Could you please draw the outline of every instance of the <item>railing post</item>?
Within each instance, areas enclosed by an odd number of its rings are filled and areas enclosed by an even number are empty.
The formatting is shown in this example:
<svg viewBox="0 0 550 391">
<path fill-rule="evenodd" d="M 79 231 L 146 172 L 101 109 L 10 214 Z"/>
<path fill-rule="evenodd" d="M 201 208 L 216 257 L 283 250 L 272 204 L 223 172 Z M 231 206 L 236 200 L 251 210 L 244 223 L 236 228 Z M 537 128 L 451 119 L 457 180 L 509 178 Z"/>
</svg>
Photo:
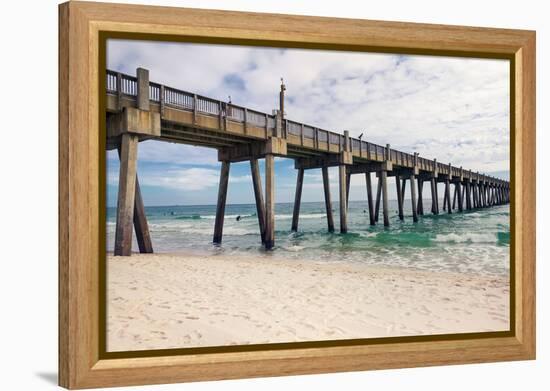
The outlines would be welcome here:
<svg viewBox="0 0 550 391">
<path fill-rule="evenodd" d="M 136 72 L 137 76 L 137 104 L 138 108 L 145 111 L 149 111 L 150 107 L 149 96 L 149 70 L 142 68 L 137 68 Z"/>
<path fill-rule="evenodd" d="M 224 130 L 224 118 L 223 120 L 224 114 L 224 102 L 221 102 L 220 100 L 219 105 L 218 119 L 219 125 L 220 130 Z"/>
<path fill-rule="evenodd" d="M 165 89 L 164 85 L 160 85 L 159 90 L 159 100 L 160 112 L 161 118 L 164 117 L 165 103 Z"/>
<path fill-rule="evenodd" d="M 197 105 L 198 107 L 197 102 L 198 104 L 197 94 L 193 94 L 193 124 L 196 124 L 197 122 L 197 109 L 198 111 Z"/>
<path fill-rule="evenodd" d="M 119 71 L 117 74 L 117 83 L 116 81 L 117 89 L 117 107 L 118 111 L 121 111 L 122 109 L 122 97 L 123 93 L 122 80 L 122 75 Z"/>
<path fill-rule="evenodd" d="M 280 110 L 274 110 L 273 112 L 275 116 L 275 127 L 272 136 L 277 137 L 282 137 L 283 135 L 283 126 L 284 126 L 283 122 L 284 120 Z"/>
</svg>

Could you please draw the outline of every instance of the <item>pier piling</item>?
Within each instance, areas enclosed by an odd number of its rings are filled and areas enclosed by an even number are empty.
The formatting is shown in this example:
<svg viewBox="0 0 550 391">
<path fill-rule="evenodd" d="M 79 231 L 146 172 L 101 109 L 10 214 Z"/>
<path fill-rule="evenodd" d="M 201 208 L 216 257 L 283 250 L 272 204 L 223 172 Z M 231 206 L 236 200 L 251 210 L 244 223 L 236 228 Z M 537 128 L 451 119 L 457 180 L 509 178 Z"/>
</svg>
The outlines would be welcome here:
<svg viewBox="0 0 550 391">
<path fill-rule="evenodd" d="M 265 229 L 266 225 L 265 220 L 266 216 L 266 212 L 261 181 L 261 177 L 257 158 L 250 159 L 251 173 L 255 198 L 256 208 L 258 220 L 261 239 L 262 243 L 265 243 Z"/>
<path fill-rule="evenodd" d="M 413 222 L 418 222 L 417 207 L 416 191 L 414 174 L 411 174 L 410 178 L 411 198 L 411 206 L 412 210 Z"/>
<path fill-rule="evenodd" d="M 274 160 L 274 154 L 266 154 L 265 159 L 265 170 L 266 186 L 265 190 L 266 194 L 265 200 L 266 206 L 266 224 L 264 245 L 267 250 L 274 248 L 275 238 L 275 198 L 274 200 L 275 192 Z"/>
<path fill-rule="evenodd" d="M 137 175 L 136 176 L 135 198 L 134 205 L 134 215 L 133 217 L 134 227 L 136 234 L 136 239 L 140 253 L 153 253 L 153 247 L 147 220 L 143 201 L 140 187 Z"/>
<path fill-rule="evenodd" d="M 451 198 L 450 193 L 450 181 L 447 179 L 445 182 L 445 199 L 444 203 L 447 202 L 447 208 L 448 214 L 451 214 L 452 212 L 452 207 L 450 199 Z"/>
<path fill-rule="evenodd" d="M 383 216 L 384 226 L 388 227 L 389 225 L 389 220 L 388 199 L 387 178 L 387 173 L 384 169 L 380 174 L 381 175 L 382 187 L 382 194 Z"/>
<path fill-rule="evenodd" d="M 463 211 L 463 199 L 462 190 L 462 186 L 460 182 L 456 182 L 457 190 L 458 209 L 459 213 Z"/>
<path fill-rule="evenodd" d="M 378 179 L 376 199 L 375 212 L 375 221 L 378 222 L 379 220 L 379 215 L 381 198 L 382 188 L 382 176 L 380 171 L 378 174 Z"/>
<path fill-rule="evenodd" d="M 350 189 L 351 177 L 351 173 L 347 171 L 346 172 L 346 206 L 347 210 L 349 207 Z"/>
<path fill-rule="evenodd" d="M 323 185 L 324 191 L 325 205 L 327 217 L 328 232 L 334 232 L 334 223 L 332 205 L 331 199 L 330 188 L 328 169 L 326 166 L 322 166 L 322 171 Z"/>
<path fill-rule="evenodd" d="M 425 215 L 424 214 L 423 205 L 423 181 L 424 180 L 419 177 L 417 178 L 418 190 L 418 198 L 417 211 L 419 216 Z"/>
<path fill-rule="evenodd" d="M 436 215 L 439 213 L 438 208 L 437 188 L 437 184 L 434 177 L 433 176 L 430 180 L 431 191 L 432 205 L 432 214 Z"/>
<path fill-rule="evenodd" d="M 396 183 L 397 200 L 398 204 L 398 215 L 400 220 L 404 220 L 403 209 L 403 196 L 401 190 L 401 181 L 400 176 L 397 174 L 395 175 Z"/>
<path fill-rule="evenodd" d="M 304 171 L 303 167 L 298 169 L 298 170 L 294 205 L 293 214 L 292 225 L 291 230 L 296 232 L 298 228 L 298 224 L 300 209 L 301 198 L 303 185 Z"/>
<path fill-rule="evenodd" d="M 340 217 L 340 233 L 347 233 L 347 180 L 346 165 L 339 165 L 339 195 Z"/>
<path fill-rule="evenodd" d="M 222 161 L 217 202 L 215 222 L 213 239 L 213 243 L 218 244 L 222 244 L 223 230 L 224 220 L 228 186 L 229 175 L 230 167 L 230 162 L 226 161 Z"/>
<path fill-rule="evenodd" d="M 135 185 L 134 208 L 133 222 L 136 235 L 136 239 L 140 253 L 153 253 L 153 247 L 147 220 L 146 217 L 145 210 L 137 174 L 136 175 Z M 119 162 L 121 159 L 121 148 L 119 144 L 117 148 L 119 159 Z"/>
<path fill-rule="evenodd" d="M 127 256 L 131 255 L 132 238 L 132 231 L 134 218 L 135 198 L 137 167 L 137 158 L 138 136 L 134 134 L 126 133 L 121 136 L 119 180 L 117 210 L 117 216 L 115 236 L 115 244 L 114 255 L 119 256 Z"/>
<path fill-rule="evenodd" d="M 366 179 L 367 195 L 369 218 L 370 225 L 375 225 L 375 220 L 374 209 L 372 193 L 371 174 L 370 172 L 366 172 L 365 175 Z"/>
</svg>

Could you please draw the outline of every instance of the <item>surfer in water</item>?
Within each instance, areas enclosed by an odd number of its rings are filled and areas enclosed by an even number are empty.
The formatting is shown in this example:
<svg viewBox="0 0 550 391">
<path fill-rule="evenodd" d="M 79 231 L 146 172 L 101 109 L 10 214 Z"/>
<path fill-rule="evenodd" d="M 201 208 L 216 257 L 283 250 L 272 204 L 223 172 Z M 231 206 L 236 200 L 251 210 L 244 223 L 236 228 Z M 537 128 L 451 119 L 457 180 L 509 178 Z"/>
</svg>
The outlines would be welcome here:
<svg viewBox="0 0 550 391">
<path fill-rule="evenodd" d="M 236 218 L 236 221 L 240 221 L 241 220 L 241 216 L 239 214 Z"/>
</svg>

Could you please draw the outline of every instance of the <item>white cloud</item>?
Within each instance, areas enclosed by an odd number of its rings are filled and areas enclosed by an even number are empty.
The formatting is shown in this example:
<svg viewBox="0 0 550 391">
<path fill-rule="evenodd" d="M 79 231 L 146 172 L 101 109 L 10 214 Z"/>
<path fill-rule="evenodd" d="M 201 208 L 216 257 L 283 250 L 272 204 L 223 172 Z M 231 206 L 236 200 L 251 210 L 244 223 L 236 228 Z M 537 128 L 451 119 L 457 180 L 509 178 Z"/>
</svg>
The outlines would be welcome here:
<svg viewBox="0 0 550 391">
<path fill-rule="evenodd" d="M 219 164 L 217 157 L 217 151 L 213 149 L 204 148 L 181 144 L 151 141 L 144 141 L 139 144 L 138 156 L 141 161 L 156 163 L 166 163 L 196 165 L 215 165 Z"/>
<path fill-rule="evenodd" d="M 210 188 L 216 188 L 219 183 L 219 170 L 194 167 L 193 168 L 173 170 L 169 170 L 163 173 L 156 172 L 152 173 L 148 173 L 140 176 L 140 181 L 143 185 L 152 186 L 158 186 L 166 188 L 171 188 L 188 191 L 198 191 Z M 250 175 L 238 176 L 230 176 L 229 183 L 239 183 L 251 181 Z"/>
</svg>

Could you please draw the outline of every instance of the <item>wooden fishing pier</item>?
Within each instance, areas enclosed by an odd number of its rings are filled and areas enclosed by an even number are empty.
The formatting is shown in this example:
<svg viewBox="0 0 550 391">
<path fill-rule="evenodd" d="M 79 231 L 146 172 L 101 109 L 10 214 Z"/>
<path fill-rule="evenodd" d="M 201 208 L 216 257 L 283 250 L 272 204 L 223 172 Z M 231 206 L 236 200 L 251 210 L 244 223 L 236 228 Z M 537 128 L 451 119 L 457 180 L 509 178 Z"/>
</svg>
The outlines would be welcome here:
<svg viewBox="0 0 550 391">
<path fill-rule="evenodd" d="M 150 139 L 213 148 L 217 149 L 221 168 L 213 242 L 217 244 L 222 242 L 224 217 L 231 162 L 250 161 L 261 241 L 267 249 L 272 249 L 275 241 L 274 229 L 275 211 L 274 191 L 275 187 L 274 156 L 294 159 L 297 172 L 297 181 L 291 230 L 296 231 L 298 227 L 304 172 L 309 169 L 322 169 L 328 231 L 335 231 L 328 171 L 328 167 L 339 167 L 340 232 L 347 233 L 347 208 L 351 174 L 366 175 L 366 192 L 370 225 L 376 225 L 382 208 L 383 224 L 389 227 L 388 192 L 387 179 L 394 176 L 397 189 L 399 219 L 404 220 L 403 206 L 407 182 L 410 190 L 413 222 L 426 213 L 423 199 L 424 183 L 431 196 L 430 214 L 440 214 L 440 209 L 437 183 L 444 183 L 443 211 L 447 213 L 482 208 L 509 203 L 510 185 L 507 181 L 421 157 L 416 153 L 410 154 L 392 149 L 390 144 L 382 146 L 349 136 L 348 130 L 341 134 L 287 119 L 284 114 L 285 85 L 281 84 L 279 109 L 269 114 L 151 82 L 148 70 L 138 67 L 136 77 L 108 70 L 106 79 L 107 149 L 119 149 L 120 169 L 114 255 L 131 255 L 133 226 L 135 230 L 140 253 L 152 253 L 153 249 L 137 175 L 138 142 Z M 258 159 L 265 159 L 265 197 L 262 188 Z M 371 175 L 374 171 L 377 179 L 376 194 L 373 194 Z"/>
</svg>

